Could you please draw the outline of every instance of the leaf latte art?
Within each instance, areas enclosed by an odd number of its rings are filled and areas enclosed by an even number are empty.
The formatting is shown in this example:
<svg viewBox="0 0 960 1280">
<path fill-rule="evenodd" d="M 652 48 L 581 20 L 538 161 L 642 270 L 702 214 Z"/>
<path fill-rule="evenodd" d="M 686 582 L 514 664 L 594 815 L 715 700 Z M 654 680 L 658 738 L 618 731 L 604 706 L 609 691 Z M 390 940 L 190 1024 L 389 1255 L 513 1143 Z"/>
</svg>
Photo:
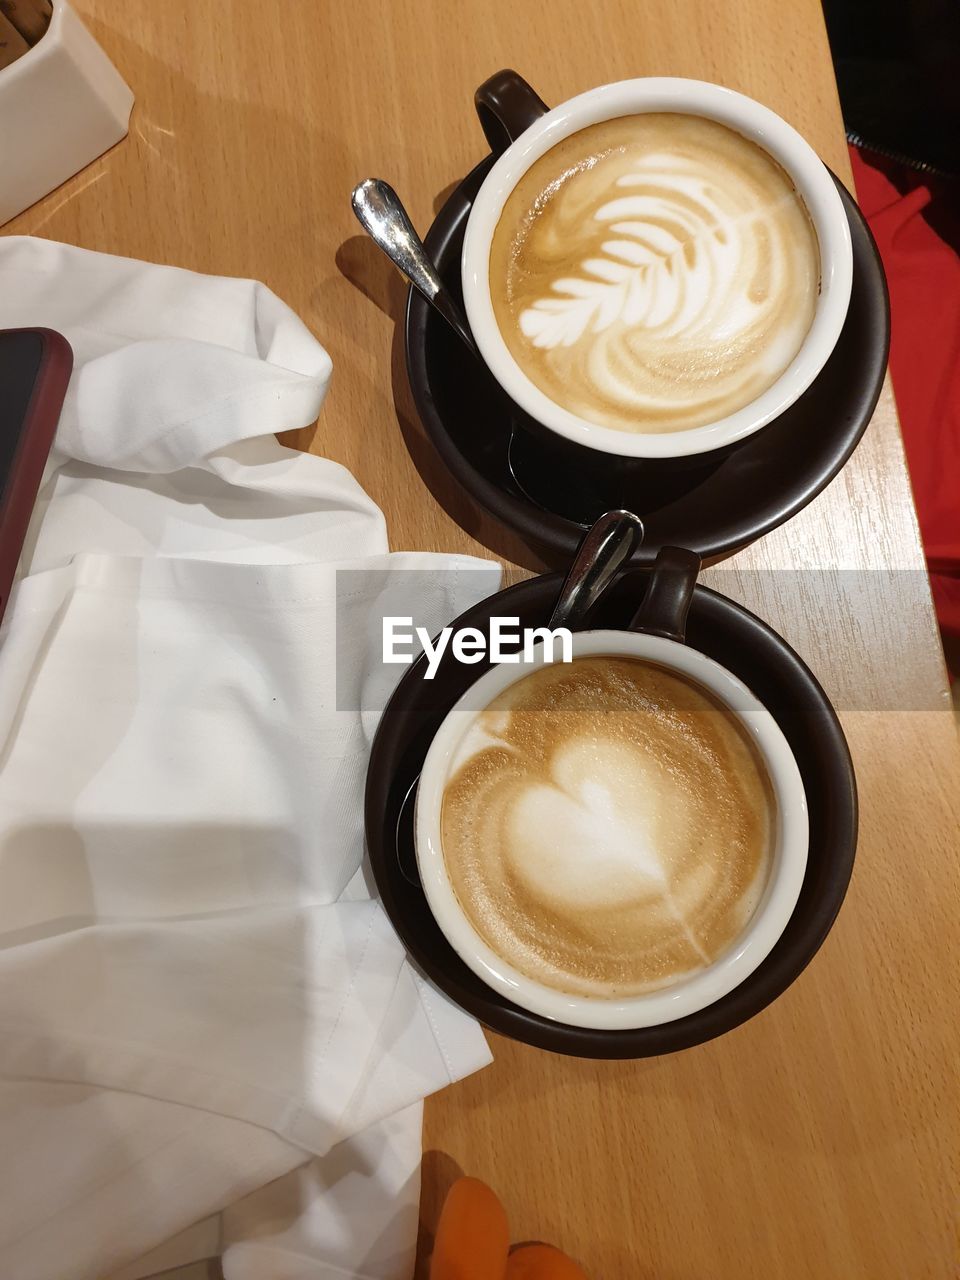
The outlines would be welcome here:
<svg viewBox="0 0 960 1280">
<path fill-rule="evenodd" d="M 555 146 L 531 166 L 508 198 L 493 238 L 490 261 L 491 296 L 500 333 L 519 367 L 552 400 L 592 423 L 625 431 L 663 432 L 694 428 L 718 420 L 748 405 L 775 382 L 799 352 L 813 319 L 819 291 L 819 257 L 815 230 L 787 174 L 758 146 L 721 124 L 694 116 L 654 113 L 616 119 L 585 128 Z"/>
<path fill-rule="evenodd" d="M 671 984 L 712 963 L 739 937 L 757 907 L 768 878 L 775 804 L 766 771 L 739 722 L 699 686 L 652 663 L 622 657 L 585 657 L 540 669 L 515 683 L 478 715 L 461 742 L 442 798 L 441 841 L 446 870 L 459 902 L 478 933 L 498 955 L 526 976 L 570 994 L 603 998 L 630 997 Z"/>
</svg>

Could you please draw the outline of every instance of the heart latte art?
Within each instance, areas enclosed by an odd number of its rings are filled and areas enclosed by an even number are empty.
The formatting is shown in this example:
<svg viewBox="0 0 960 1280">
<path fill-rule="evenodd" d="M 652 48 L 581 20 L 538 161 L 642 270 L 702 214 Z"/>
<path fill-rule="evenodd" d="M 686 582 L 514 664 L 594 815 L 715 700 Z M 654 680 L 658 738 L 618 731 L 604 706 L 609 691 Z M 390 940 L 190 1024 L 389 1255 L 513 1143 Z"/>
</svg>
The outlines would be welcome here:
<svg viewBox="0 0 960 1280">
<path fill-rule="evenodd" d="M 555 146 L 529 168 L 507 200 L 494 234 L 490 259 L 491 298 L 501 335 L 519 367 L 550 399 L 590 422 L 628 432 L 669 432 L 712 423 L 748 405 L 773 384 L 797 355 L 813 320 L 819 289 L 819 257 L 816 236 L 805 207 L 786 173 L 761 148 L 721 124 L 695 116 L 655 113 L 619 118 L 585 128 Z"/>
<path fill-rule="evenodd" d="M 741 934 L 758 904 L 768 877 L 774 804 L 769 780 L 741 725 L 702 688 L 658 666 L 631 658 L 601 657 L 541 668 L 513 685 L 475 719 L 461 743 L 442 799 L 441 844 L 451 885 L 474 928 L 497 954 L 528 977 L 570 994 L 607 998 L 635 996 L 676 981 L 715 961 Z"/>
</svg>

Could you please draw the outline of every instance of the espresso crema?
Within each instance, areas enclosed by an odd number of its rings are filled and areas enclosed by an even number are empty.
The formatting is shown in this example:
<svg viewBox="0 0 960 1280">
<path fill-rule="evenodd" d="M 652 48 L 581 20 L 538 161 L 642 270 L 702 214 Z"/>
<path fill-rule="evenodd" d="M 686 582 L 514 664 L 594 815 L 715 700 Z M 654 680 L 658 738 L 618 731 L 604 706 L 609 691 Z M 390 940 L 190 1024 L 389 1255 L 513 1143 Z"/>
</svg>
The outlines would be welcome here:
<svg viewBox="0 0 960 1280">
<path fill-rule="evenodd" d="M 742 934 L 763 894 L 771 864 L 776 802 L 766 770 L 739 721 L 703 688 L 659 666 L 630 657 L 586 657 L 536 670 L 495 699 L 468 728 L 452 764 L 442 801 L 441 843 L 448 876 L 461 907 L 487 945 L 524 975 L 570 995 L 624 999 L 663 987 L 710 965 Z"/>
<path fill-rule="evenodd" d="M 805 206 L 787 174 L 762 148 L 718 122 L 686 114 L 652 113 L 618 118 L 587 127 L 559 143 L 533 164 L 507 199 L 493 238 L 490 257 L 490 291 L 498 327 L 517 365 L 550 399 L 591 423 L 629 432 L 671 432 L 714 423 L 751 403 L 777 380 L 798 353 L 811 326 L 818 298 L 820 269 L 817 237 Z"/>
</svg>

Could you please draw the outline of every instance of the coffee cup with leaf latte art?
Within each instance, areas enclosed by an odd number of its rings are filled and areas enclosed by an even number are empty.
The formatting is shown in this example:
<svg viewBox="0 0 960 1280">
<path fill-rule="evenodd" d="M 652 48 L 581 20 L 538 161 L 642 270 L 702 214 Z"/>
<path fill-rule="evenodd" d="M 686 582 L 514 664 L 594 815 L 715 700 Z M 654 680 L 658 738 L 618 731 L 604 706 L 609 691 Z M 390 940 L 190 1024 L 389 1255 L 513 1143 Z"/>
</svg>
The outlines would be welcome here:
<svg viewBox="0 0 960 1280">
<path fill-rule="evenodd" d="M 463 242 L 462 275 L 466 312 L 481 355 L 507 393 L 540 425 L 596 450 L 633 457 L 677 457 L 722 448 L 758 430 L 789 407 L 813 381 L 832 352 L 845 320 L 853 275 L 849 227 L 833 178 L 803 138 L 770 110 L 740 94 L 704 82 L 652 78 L 602 86 L 547 112 L 523 131 L 492 166 L 474 201 Z"/>
<path fill-rule="evenodd" d="M 801 200 L 784 171 L 761 148 L 721 124 L 693 116 L 657 113 L 618 119 L 590 126 L 553 147 L 528 171 L 507 200 L 493 239 L 490 268 L 495 312 L 502 335 L 519 367 L 553 400 L 597 425 L 633 432 L 667 432 L 703 426 L 744 407 L 769 388 L 796 356 L 812 323 L 820 283 L 816 234 Z"/>
</svg>

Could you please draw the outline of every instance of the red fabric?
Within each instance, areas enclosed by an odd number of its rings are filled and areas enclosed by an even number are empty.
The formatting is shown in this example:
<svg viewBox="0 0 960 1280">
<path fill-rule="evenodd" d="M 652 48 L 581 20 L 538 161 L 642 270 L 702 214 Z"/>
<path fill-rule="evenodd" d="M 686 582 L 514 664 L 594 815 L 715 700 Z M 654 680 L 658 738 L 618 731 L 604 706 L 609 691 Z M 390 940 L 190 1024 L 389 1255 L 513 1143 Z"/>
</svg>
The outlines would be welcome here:
<svg viewBox="0 0 960 1280">
<path fill-rule="evenodd" d="M 877 161 L 885 171 L 870 163 L 870 157 L 850 148 L 858 201 L 876 239 L 886 272 L 891 298 L 891 345 L 890 366 L 936 609 L 948 652 L 960 653 L 960 257 L 953 246 L 960 246 L 960 214 L 955 187 L 948 197 L 921 175 Z M 942 234 L 942 238 L 922 213 L 925 208 Z M 960 677 L 955 656 L 953 677 Z"/>
</svg>

